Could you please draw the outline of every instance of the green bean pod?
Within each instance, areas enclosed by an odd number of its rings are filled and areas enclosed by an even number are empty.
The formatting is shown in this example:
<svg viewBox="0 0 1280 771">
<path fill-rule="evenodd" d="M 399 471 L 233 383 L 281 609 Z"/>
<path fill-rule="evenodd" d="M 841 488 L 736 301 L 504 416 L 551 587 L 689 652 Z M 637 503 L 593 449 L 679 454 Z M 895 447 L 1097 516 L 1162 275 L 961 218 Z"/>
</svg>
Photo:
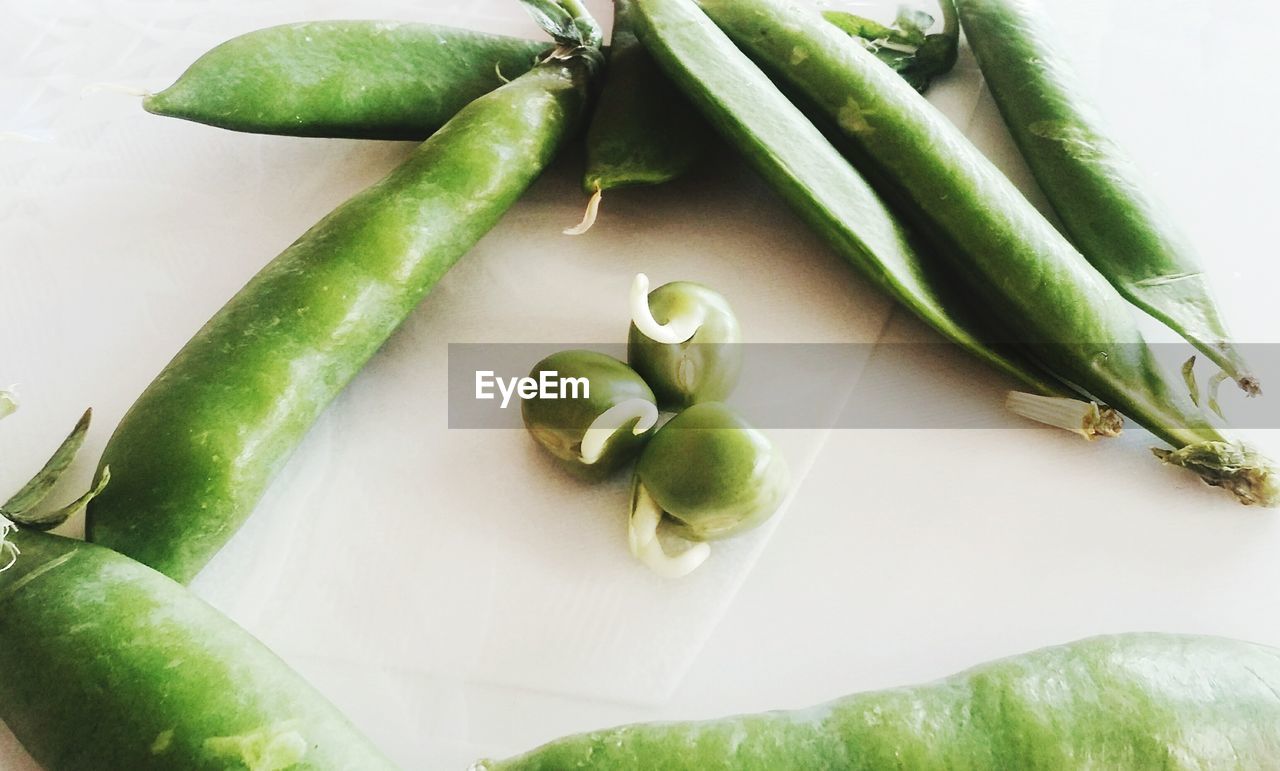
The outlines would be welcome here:
<svg viewBox="0 0 1280 771">
<path fill-rule="evenodd" d="M 13 565 L 0 576 L 0 717 L 46 771 L 284 771 L 394 770 L 394 766 L 314 689 L 249 634 L 167 577 L 103 547 L 22 529 L 9 537 L 19 553 Z"/>
<path fill-rule="evenodd" d="M 950 341 L 1039 394 L 1067 399 L 1079 395 L 1016 350 L 992 348 L 993 332 L 975 312 L 945 264 L 925 257 L 879 196 L 809 120 L 772 84 L 768 77 L 692 5 L 665 3 L 655 5 L 639 0 L 637 17 L 642 38 L 654 57 L 714 127 L 844 259 Z M 1079 430 L 1092 436 L 1115 422 L 1110 412 L 1103 410 L 1101 425 L 1082 423 Z M 832 25 L 833 34 L 845 35 Z"/>
<path fill-rule="evenodd" d="M 586 103 L 599 40 L 567 27 L 560 34 L 562 53 L 466 107 L 396 170 L 328 215 L 258 274 L 194 336 L 131 407 L 108 444 L 100 464 L 112 467 L 112 485 L 89 509 L 86 526 L 89 539 L 114 548 L 182 582 L 190 580 L 238 528 L 319 414 L 423 299 L 443 274 L 497 222 L 549 161 L 578 124 Z M 563 0 L 563 6 L 577 8 L 577 0 Z"/>
<path fill-rule="evenodd" d="M 650 437 L 659 417 L 656 399 L 652 390 L 636 372 L 625 364 L 605 354 L 586 350 L 573 350 L 551 354 L 533 367 L 529 377 L 540 384 L 545 374 L 561 383 L 572 381 L 573 388 L 521 400 L 523 421 L 534 440 L 574 472 L 592 478 L 607 476 L 635 457 Z"/>
<path fill-rule="evenodd" d="M 766 65 L 837 124 L 856 151 L 856 160 L 922 228 L 947 245 L 938 253 L 950 261 L 976 302 L 984 304 L 1002 324 L 1004 333 L 1060 377 L 1124 413 L 1179 450 L 1195 446 L 1196 451 L 1182 456 L 1204 481 L 1230 489 L 1245 504 L 1276 505 L 1280 500 L 1280 481 L 1268 460 L 1232 444 L 1164 373 L 1140 332 L 1131 306 L 1022 195 L 1012 183 L 941 114 L 863 48 L 830 25 L 810 6 L 784 0 L 701 0 L 701 7 L 745 52 Z M 641 7 L 677 5 L 687 17 L 698 13 L 690 0 L 642 0 Z"/>
<path fill-rule="evenodd" d="M 637 274 L 631 293 L 632 322 L 628 336 L 628 362 L 653 389 L 663 409 L 678 410 L 700 402 L 725 400 L 737 385 L 742 369 L 742 332 L 728 301 L 720 293 L 694 282 L 671 282 L 650 291 L 647 275 Z"/>
<path fill-rule="evenodd" d="M 197 59 L 171 87 L 143 98 L 143 107 L 150 112 L 243 132 L 300 136 L 421 140 L 430 135 L 470 102 L 529 70 L 551 47 L 546 41 L 531 41 L 427 24 L 380 21 L 315 21 L 260 29 L 228 40 Z"/>
<path fill-rule="evenodd" d="M 506 761 L 483 761 L 472 766 L 475 771 L 551 771 L 555 769 L 701 771 L 810 771 L 814 769 L 943 771 L 993 769 L 1048 771 L 1067 769 L 1197 771 L 1204 769 L 1273 769 L 1280 745 L 1280 649 L 1218 638 L 1160 634 L 1129 634 L 1088 639 L 991 662 L 934 683 L 854 695 L 806 709 L 745 715 L 709 721 L 638 724 L 570 736 Z"/>
<path fill-rule="evenodd" d="M 698 567 L 709 555 L 708 541 L 730 537 L 760 526 L 777 512 L 789 490 L 789 471 L 784 457 L 768 438 L 722 402 L 700 402 L 677 414 L 656 433 L 640 456 L 634 477 L 628 532 L 631 553 L 661 575 L 680 578 Z M 659 537 L 659 529 L 691 544 L 674 556 L 667 553 Z"/>
<path fill-rule="evenodd" d="M 652 59 L 636 37 L 633 0 L 614 0 L 615 16 L 608 68 L 603 87 L 587 132 L 586 149 L 587 169 L 582 183 L 587 193 L 626 186 L 659 184 L 679 178 L 704 154 L 710 139 L 710 131 L 698 114 Z"/>
<path fill-rule="evenodd" d="M 1053 43 L 1049 28 L 1036 4 L 1025 0 L 959 0 L 959 9 L 967 38 L 1007 126 L 1072 242 L 1123 296 L 1184 337 L 1228 373 L 1251 396 L 1261 392 L 1239 350 L 1233 346 L 1196 251 L 1146 186 L 1140 183 L 1141 176 L 1125 153 L 1107 136 L 1093 107 L 1087 102 L 1063 53 Z"/>
</svg>

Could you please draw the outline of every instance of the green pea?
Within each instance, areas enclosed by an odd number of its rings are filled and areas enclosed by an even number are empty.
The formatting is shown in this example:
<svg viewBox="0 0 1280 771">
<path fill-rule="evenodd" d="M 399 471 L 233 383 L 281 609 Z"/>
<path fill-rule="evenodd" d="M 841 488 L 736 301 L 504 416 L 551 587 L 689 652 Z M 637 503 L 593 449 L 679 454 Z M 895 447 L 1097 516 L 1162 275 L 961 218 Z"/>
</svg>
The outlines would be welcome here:
<svg viewBox="0 0 1280 771">
<path fill-rule="evenodd" d="M 789 472 L 784 458 L 770 440 L 725 404 L 707 401 L 680 412 L 658 431 L 642 453 L 634 478 L 628 537 L 632 553 L 660 574 L 676 578 L 694 570 L 711 552 L 705 541 L 727 538 L 759 526 L 776 512 L 789 489 Z M 661 523 L 670 534 L 695 544 L 673 557 L 664 552 L 656 534 Z"/>
<path fill-rule="evenodd" d="M 652 433 L 659 416 L 653 392 L 641 377 L 627 365 L 607 355 L 588 350 L 572 350 L 552 354 L 535 365 L 529 376 L 538 381 L 544 376 L 586 381 L 586 385 L 568 384 L 554 399 L 550 394 L 522 400 L 522 415 L 526 426 L 535 440 L 574 471 L 593 477 L 605 476 L 636 456 Z"/>
<path fill-rule="evenodd" d="M 628 361 L 653 389 L 664 409 L 678 409 L 706 401 L 718 401 L 727 398 L 737 384 L 741 371 L 741 328 L 727 300 L 716 291 L 694 282 L 671 282 L 650 292 L 648 276 L 638 273 L 631 289 L 632 322 L 628 340 Z"/>
</svg>

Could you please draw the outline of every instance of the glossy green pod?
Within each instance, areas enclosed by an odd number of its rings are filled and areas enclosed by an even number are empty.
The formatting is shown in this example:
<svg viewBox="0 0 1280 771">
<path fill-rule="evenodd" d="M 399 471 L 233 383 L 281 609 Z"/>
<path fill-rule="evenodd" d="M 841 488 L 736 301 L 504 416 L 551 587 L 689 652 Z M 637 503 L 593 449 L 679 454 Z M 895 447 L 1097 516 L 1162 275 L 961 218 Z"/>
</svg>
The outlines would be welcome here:
<svg viewBox="0 0 1280 771">
<path fill-rule="evenodd" d="M 525 40 L 427 24 L 380 21 L 314 21 L 272 27 L 250 32 L 222 43 L 196 60 L 171 87 L 143 98 L 143 107 L 152 113 L 244 132 L 301 136 L 421 140 L 429 136 L 473 100 L 528 71 L 552 46 L 548 42 Z"/>
<path fill-rule="evenodd" d="M 713 126 L 835 251 L 870 280 L 954 344 L 1015 379 L 1037 394 L 1066 398 L 1079 395 L 1016 349 L 992 347 L 991 341 L 999 337 L 975 309 L 944 261 L 936 259 L 901 225 L 882 199 L 799 109 L 785 97 L 763 72 L 698 10 L 686 3 L 652 6 L 638 0 L 637 17 L 642 39 L 657 61 Z M 832 25 L 834 34 L 845 35 Z"/>
<path fill-rule="evenodd" d="M 22 529 L 9 537 L 20 552 L 12 567 L 0 573 L 0 718 L 46 771 L 393 771 L 394 766 L 314 689 L 249 634 L 167 577 L 104 547 Z"/>
<path fill-rule="evenodd" d="M 1194 447 L 1194 452 L 1157 451 L 1161 458 L 1193 470 L 1207 483 L 1228 488 L 1243 504 L 1280 504 L 1280 481 L 1270 460 L 1238 446 L 1215 428 L 1183 391 L 1182 383 L 1167 376 L 1142 336 L 1132 307 L 953 124 L 865 49 L 825 21 L 813 7 L 788 0 L 701 0 L 701 7 L 743 51 L 762 62 L 836 124 L 850 144 L 856 162 L 920 229 L 943 245 L 938 256 L 947 260 L 975 305 L 984 306 L 1000 323 L 1008 342 L 1021 347 L 1059 377 L 1124 413 L 1178 450 Z M 688 25 L 699 13 L 692 0 L 640 0 L 640 8 L 670 9 Z M 656 38 L 684 41 L 692 35 L 687 29 L 664 23 Z"/>
<path fill-rule="evenodd" d="M 1071 69 L 1067 55 L 1054 44 L 1047 20 L 1036 2 L 1025 0 L 959 0 L 958 5 L 967 39 L 1008 128 L 1071 241 L 1122 295 L 1188 340 L 1223 369 L 1249 394 L 1260 394 L 1260 387 L 1230 336 L 1210 290 L 1207 275 L 1188 239 L 1157 199 L 1129 158 L 1110 138 Z"/>
<path fill-rule="evenodd" d="M 677 178 L 690 169 L 705 153 L 711 137 L 710 130 L 698 113 L 663 73 L 635 36 L 632 0 L 614 0 L 615 18 L 604 86 L 596 105 L 586 136 L 586 170 L 582 182 L 587 193 L 627 186 L 660 184 Z"/>
<path fill-rule="evenodd" d="M 637 771 L 660 768 L 666 771 L 883 771 L 890 769 L 937 771 L 1004 769 L 1051 771 L 1086 768 L 1101 771 L 1237 769 L 1255 771 L 1274 768 L 1280 747 L 1280 649 L 1218 638 L 1160 634 L 1129 634 L 1088 639 L 995 661 L 930 684 L 852 695 L 807 709 L 762 713 L 707 721 L 636 724 L 566 737 L 509 760 L 476 763 L 475 771 Z"/>
<path fill-rule="evenodd" d="M 703 401 L 723 401 L 732 393 L 739 380 L 742 367 L 742 333 L 736 315 L 723 295 L 701 284 L 682 281 L 668 283 L 648 292 L 648 278 L 640 273 L 632 290 L 632 321 L 628 335 L 627 361 L 653 389 L 663 409 L 678 410 Z"/>
<path fill-rule="evenodd" d="M 550 382 L 547 394 L 521 400 L 523 421 L 534 440 L 576 473 L 591 477 L 604 477 L 635 457 L 650 437 L 659 417 L 655 396 L 643 379 L 627 365 L 610 356 L 589 350 L 570 350 L 549 355 L 533 367 L 529 377 L 540 384 Z"/>
<path fill-rule="evenodd" d="M 101 464 L 112 468 L 112 484 L 89 508 L 86 524 L 88 539 L 118 550 L 182 582 L 190 580 L 236 531 L 317 417 L 458 259 L 495 225 L 579 125 L 598 63 L 597 36 L 577 41 L 572 56 L 548 61 L 467 106 L 388 177 L 346 202 L 311 229 L 259 273 L 189 341 L 129 410 L 106 447 Z M 566 28 L 562 35 L 587 34 Z"/>
</svg>

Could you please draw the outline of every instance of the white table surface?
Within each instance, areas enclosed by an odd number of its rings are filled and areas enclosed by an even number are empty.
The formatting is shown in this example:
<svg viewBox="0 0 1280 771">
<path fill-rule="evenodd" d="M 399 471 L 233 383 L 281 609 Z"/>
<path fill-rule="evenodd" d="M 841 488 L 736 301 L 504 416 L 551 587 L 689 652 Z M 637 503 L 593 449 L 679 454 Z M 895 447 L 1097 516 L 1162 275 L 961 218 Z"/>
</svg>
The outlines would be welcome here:
<svg viewBox="0 0 1280 771">
<path fill-rule="evenodd" d="M 588 699 L 516 682 L 444 677 L 431 669 L 328 657 L 294 646 L 278 650 L 406 768 L 461 768 L 477 756 L 511 754 L 561 734 L 632 720 L 707 717 L 732 712 L 801 706 L 848 692 L 934 678 L 990 658 L 1099 633 L 1146 630 L 1210 633 L 1280 645 L 1280 525 L 1275 514 L 1247 509 L 1150 459 L 1142 432 L 1094 446 L 1053 431 L 831 431 L 778 526 L 706 602 L 718 611 L 661 698 Z M 393 166 L 404 146 L 219 136 L 212 130 L 174 123 L 151 157 L 181 189 L 137 197 L 137 181 L 107 162 L 130 132 L 155 125 L 125 96 L 81 93 L 90 82 L 109 81 L 159 87 L 219 39 L 270 24 L 309 18 L 395 18 L 533 35 L 533 28 L 511 0 L 452 2 L 50 2 L 0 1 L 0 130 L 29 139 L 0 141 L 0 381 L 21 383 L 23 411 L 0 426 L 0 489 L 16 486 L 70 425 L 77 407 L 94 404 L 100 420 L 63 493 L 86 480 L 110 428 L 155 370 L 262 262 L 339 201 Z M 1140 0 L 1050 0 L 1050 10 L 1098 106 L 1200 248 L 1238 336 L 1252 342 L 1278 342 L 1273 178 L 1280 172 L 1273 60 L 1257 40 L 1280 23 L 1280 8 L 1257 0 L 1223 3 Z M 665 253 L 690 246 L 661 231 L 661 217 L 684 209 L 691 191 L 706 195 L 707 233 L 732 233 L 735 209 L 804 236 L 782 204 L 730 169 L 724 178 L 611 197 L 594 244 L 611 254 L 607 227 L 626 237 L 621 260 L 641 265 L 646 248 Z M 800 270 L 838 294 L 822 301 L 848 318 L 845 338 L 795 313 L 796 339 L 930 339 L 915 322 L 891 310 L 814 240 L 799 244 L 813 261 Z M 967 53 L 931 97 L 1025 188 L 1031 187 Z M 482 248 L 496 261 L 533 234 L 543 215 L 572 220 L 581 202 L 572 195 L 576 170 L 568 159 L 555 167 Z M 231 571 L 212 571 L 196 589 L 268 640 L 273 633 L 248 607 Z M 348 430 L 360 399 L 379 395 L 363 377 L 318 431 Z M 287 474 L 286 490 L 305 487 L 324 465 L 314 437 Z M 996 398 L 1004 383 L 975 366 L 964 383 L 947 384 L 961 397 Z M 17 771 L 36 767 L 0 726 L 0 769 Z M 504 651 L 507 669 L 538 672 L 540 661 Z M 76 184 L 64 191 L 52 185 L 47 164 L 57 161 Z M 429 334 L 438 321 L 428 309 L 411 321 L 412 334 Z M 1280 447 L 1276 432 L 1248 432 L 1274 455 Z M 397 350 L 374 365 L 392 371 L 412 354 Z M 238 559 L 271 560 L 241 538 Z M 186 275 L 153 260 L 195 260 Z M 319 164 L 338 164 L 346 177 L 311 172 Z M 146 363 L 138 372 L 119 375 L 120 361 Z M 468 630 L 444 628 L 441 638 L 464 641 Z M 1233 393 L 1223 403 L 1237 414 L 1248 409 Z M 607 20 L 607 3 L 589 3 Z"/>
</svg>

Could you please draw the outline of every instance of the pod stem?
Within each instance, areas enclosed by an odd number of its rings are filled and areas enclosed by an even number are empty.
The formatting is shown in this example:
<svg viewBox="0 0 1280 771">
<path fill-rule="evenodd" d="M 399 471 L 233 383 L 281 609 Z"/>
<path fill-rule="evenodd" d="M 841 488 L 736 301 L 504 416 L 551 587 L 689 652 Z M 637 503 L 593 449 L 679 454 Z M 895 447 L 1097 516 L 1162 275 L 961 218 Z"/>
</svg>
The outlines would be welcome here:
<svg viewBox="0 0 1280 771">
<path fill-rule="evenodd" d="M 681 578 L 695 571 L 710 555 L 710 546 L 704 542 L 689 542 L 689 547 L 673 556 L 665 551 L 658 537 L 658 531 L 664 512 L 652 497 L 637 476 L 633 482 L 632 501 L 628 527 L 628 541 L 631 554 L 663 578 Z"/>
<path fill-rule="evenodd" d="M 1052 397 L 1010 390 L 1006 399 L 1006 407 L 1014 413 L 1026 418 L 1075 433 L 1090 441 L 1103 437 L 1115 437 L 1121 435 L 1123 428 L 1123 417 L 1114 409 L 1091 402 L 1065 397 Z"/>
<path fill-rule="evenodd" d="M 1220 441 L 1206 441 L 1188 445 L 1176 450 L 1153 448 L 1152 452 L 1166 464 L 1182 467 L 1196 473 L 1207 485 L 1221 487 L 1232 493 L 1242 504 L 1269 507 L 1280 505 L 1280 480 L 1272 460 L 1243 444 Z"/>
<path fill-rule="evenodd" d="M 562 231 L 564 235 L 576 236 L 584 234 L 590 230 L 596 222 L 603 193 L 601 186 L 598 181 L 594 187 L 594 191 L 588 203 L 582 219 L 577 225 Z"/>
<path fill-rule="evenodd" d="M 630 293 L 630 305 L 632 321 L 642 334 L 660 344 L 674 345 L 688 341 L 694 336 L 705 320 L 705 309 L 701 304 L 695 305 L 693 311 L 687 315 L 671 318 L 664 324 L 658 322 L 654 317 L 648 300 L 650 284 L 647 274 L 639 273 L 634 279 Z"/>
<path fill-rule="evenodd" d="M 561 60 L 575 58 L 582 58 L 594 69 L 603 65 L 604 61 L 601 49 L 603 42 L 603 31 L 580 0 L 519 0 L 537 22 L 557 42 L 557 48 L 547 56 L 547 60 Z"/>
<path fill-rule="evenodd" d="M 580 444 L 580 456 L 583 463 L 589 465 L 596 463 L 602 456 L 609 440 L 629 422 L 636 421 L 631 431 L 635 435 L 640 435 L 651 429 L 657 423 L 659 416 L 657 408 L 652 402 L 641 398 L 633 398 L 615 404 L 595 418 L 585 432 Z"/>
</svg>

